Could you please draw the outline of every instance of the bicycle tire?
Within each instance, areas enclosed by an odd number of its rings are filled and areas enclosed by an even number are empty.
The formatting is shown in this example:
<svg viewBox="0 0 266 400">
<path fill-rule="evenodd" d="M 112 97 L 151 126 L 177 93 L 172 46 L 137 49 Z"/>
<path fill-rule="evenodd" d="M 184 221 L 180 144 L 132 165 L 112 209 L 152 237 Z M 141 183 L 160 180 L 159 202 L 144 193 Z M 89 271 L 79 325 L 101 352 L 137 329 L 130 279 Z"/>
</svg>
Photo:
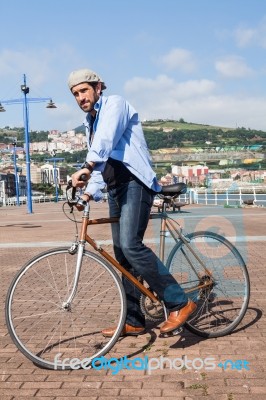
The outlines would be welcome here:
<svg viewBox="0 0 266 400">
<path fill-rule="evenodd" d="M 108 353 L 117 341 L 124 326 L 126 315 L 126 298 L 123 286 L 120 278 L 114 269 L 102 258 L 92 252 L 84 251 L 78 287 L 70 309 L 66 310 L 63 306 L 68 297 L 72 287 L 76 265 L 77 255 L 71 255 L 67 248 L 57 248 L 39 254 L 24 265 L 14 278 L 7 293 L 6 304 L 6 322 L 10 336 L 20 351 L 33 362 L 43 368 L 63 370 L 67 369 L 90 368 L 91 361 Z M 111 338 L 104 338 L 100 331 L 111 324 L 118 327 Z"/>
<path fill-rule="evenodd" d="M 185 323 L 185 327 L 190 331 L 202 337 L 213 338 L 230 334 L 242 320 L 246 312 L 248 306 L 250 295 L 250 283 L 248 271 L 245 262 L 236 247 L 224 237 L 212 232 L 206 231 L 200 231 L 186 235 L 190 245 L 211 273 L 215 283 L 204 289 L 193 290 L 198 283 L 210 282 L 211 277 L 207 274 L 201 265 L 187 248 L 185 244 L 181 241 L 176 244 L 169 255 L 166 265 L 169 270 L 173 275 L 184 290 L 192 290 L 188 295 L 193 301 L 197 303 L 197 309 Z M 190 261 L 193 265 L 194 271 L 189 264 Z"/>
</svg>

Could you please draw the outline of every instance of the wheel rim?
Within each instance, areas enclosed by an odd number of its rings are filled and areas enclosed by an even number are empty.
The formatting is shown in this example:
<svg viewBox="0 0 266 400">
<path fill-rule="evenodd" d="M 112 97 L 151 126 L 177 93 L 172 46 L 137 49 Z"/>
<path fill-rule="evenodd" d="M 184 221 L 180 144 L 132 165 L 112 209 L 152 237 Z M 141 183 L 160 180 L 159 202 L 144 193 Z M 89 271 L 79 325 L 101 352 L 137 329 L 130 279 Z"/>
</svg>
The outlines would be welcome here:
<svg viewBox="0 0 266 400">
<path fill-rule="evenodd" d="M 188 294 L 191 299 L 197 303 L 197 309 L 187 321 L 186 326 L 195 333 L 209 337 L 221 336 L 230 332 L 239 324 L 245 313 L 248 304 L 249 294 L 249 280 L 246 268 L 243 260 L 237 251 L 230 243 L 220 236 L 210 232 L 200 232 L 189 235 L 191 247 L 206 265 L 212 276 L 205 272 L 201 265 L 186 249 L 182 243 L 178 245 L 173 250 L 169 257 L 168 267 L 182 287 L 187 290 L 200 284 L 207 284 L 206 288 L 192 291 Z M 189 265 L 188 258 L 193 262 L 194 272 Z"/>
<path fill-rule="evenodd" d="M 109 270 L 101 259 L 94 255 L 83 258 L 83 266 L 77 293 L 70 307 L 64 307 L 64 301 L 68 297 L 73 280 L 76 260 L 76 256 L 71 255 L 65 249 L 44 254 L 30 263 L 13 286 L 8 297 L 8 313 L 11 317 L 8 321 L 8 325 L 12 338 L 23 353 L 34 362 L 45 367 L 62 369 L 61 360 L 77 358 L 80 360 L 98 357 L 106 353 L 116 341 L 123 324 L 125 314 L 123 289 L 111 270 Z M 100 332 L 110 323 L 118 327 L 112 338 L 104 338 Z M 67 369 L 71 368 L 70 361 L 64 363 L 63 368 Z M 55 366 L 55 358 L 58 354 L 62 354 L 57 360 Z"/>
</svg>

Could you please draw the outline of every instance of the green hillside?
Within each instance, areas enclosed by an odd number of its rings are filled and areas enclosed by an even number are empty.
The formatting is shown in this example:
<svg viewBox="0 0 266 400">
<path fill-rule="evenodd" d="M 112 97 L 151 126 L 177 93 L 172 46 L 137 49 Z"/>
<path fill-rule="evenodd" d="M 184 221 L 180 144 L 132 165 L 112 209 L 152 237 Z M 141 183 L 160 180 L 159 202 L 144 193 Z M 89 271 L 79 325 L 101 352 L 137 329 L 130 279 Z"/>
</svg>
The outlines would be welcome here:
<svg viewBox="0 0 266 400">
<path fill-rule="evenodd" d="M 230 128 L 184 122 L 183 118 L 178 121 L 172 120 L 160 120 L 144 121 L 143 126 L 145 137 L 150 150 L 157 150 L 163 148 L 190 147 L 198 147 L 202 148 L 232 146 L 243 146 L 260 145 L 260 150 L 265 150 L 266 142 L 266 132 L 252 129 L 240 128 Z M 24 128 L 13 128 L 5 127 L 0 130 L 0 142 L 5 143 L 11 143 L 16 136 L 19 142 L 24 142 Z M 48 140 L 48 132 L 44 131 L 32 131 L 30 134 L 30 142 L 40 141 L 44 141 Z M 84 133 L 84 126 L 79 126 L 74 131 Z"/>
<path fill-rule="evenodd" d="M 180 121 L 162 120 L 156 121 L 145 121 L 143 124 L 144 133 L 150 150 L 156 150 L 162 148 L 189 147 L 200 147 L 202 148 L 232 146 L 243 146 L 260 145 L 260 149 L 265 149 L 266 141 L 266 132 L 243 128 L 230 128 L 188 123 Z"/>
<path fill-rule="evenodd" d="M 192 123 L 186 122 L 182 119 L 178 120 L 160 120 L 146 121 L 142 122 L 143 127 L 147 129 L 162 128 L 172 128 L 178 130 L 200 130 L 205 129 L 209 130 L 216 129 L 220 129 L 225 132 L 229 130 L 231 130 L 231 128 L 225 127 L 214 126 L 203 124 Z"/>
</svg>

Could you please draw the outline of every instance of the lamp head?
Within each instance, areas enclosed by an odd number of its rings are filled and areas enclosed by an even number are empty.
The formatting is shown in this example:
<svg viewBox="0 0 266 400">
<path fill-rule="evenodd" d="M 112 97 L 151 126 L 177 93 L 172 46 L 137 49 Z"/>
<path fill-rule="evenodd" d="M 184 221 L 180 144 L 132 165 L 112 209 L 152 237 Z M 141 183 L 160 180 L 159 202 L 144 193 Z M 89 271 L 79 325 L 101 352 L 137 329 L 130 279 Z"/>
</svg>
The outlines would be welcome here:
<svg viewBox="0 0 266 400">
<path fill-rule="evenodd" d="M 25 85 L 21 85 L 21 90 L 25 95 L 29 93 L 29 87 L 28 87 L 24 84 Z"/>
<path fill-rule="evenodd" d="M 53 102 L 51 98 L 46 107 L 47 108 L 52 109 L 53 108 L 57 108 L 55 104 Z"/>
</svg>

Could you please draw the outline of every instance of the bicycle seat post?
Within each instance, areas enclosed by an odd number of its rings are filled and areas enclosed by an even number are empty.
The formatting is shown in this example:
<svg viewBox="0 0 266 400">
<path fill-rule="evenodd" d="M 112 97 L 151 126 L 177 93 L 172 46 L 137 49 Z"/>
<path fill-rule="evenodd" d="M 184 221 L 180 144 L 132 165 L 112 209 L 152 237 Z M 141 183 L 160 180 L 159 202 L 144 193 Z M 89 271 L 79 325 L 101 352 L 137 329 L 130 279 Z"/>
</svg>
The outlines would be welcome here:
<svg viewBox="0 0 266 400">
<path fill-rule="evenodd" d="M 167 228 L 166 227 L 166 223 L 164 215 L 166 212 L 166 206 L 167 202 L 164 200 L 166 200 L 164 197 L 162 207 L 162 213 L 160 231 L 160 249 L 159 256 L 161 261 L 164 262 L 165 252 L 165 241 Z"/>
<path fill-rule="evenodd" d="M 162 212 L 166 212 L 166 210 L 167 202 L 165 198 L 164 197 L 163 203 Z"/>
</svg>

